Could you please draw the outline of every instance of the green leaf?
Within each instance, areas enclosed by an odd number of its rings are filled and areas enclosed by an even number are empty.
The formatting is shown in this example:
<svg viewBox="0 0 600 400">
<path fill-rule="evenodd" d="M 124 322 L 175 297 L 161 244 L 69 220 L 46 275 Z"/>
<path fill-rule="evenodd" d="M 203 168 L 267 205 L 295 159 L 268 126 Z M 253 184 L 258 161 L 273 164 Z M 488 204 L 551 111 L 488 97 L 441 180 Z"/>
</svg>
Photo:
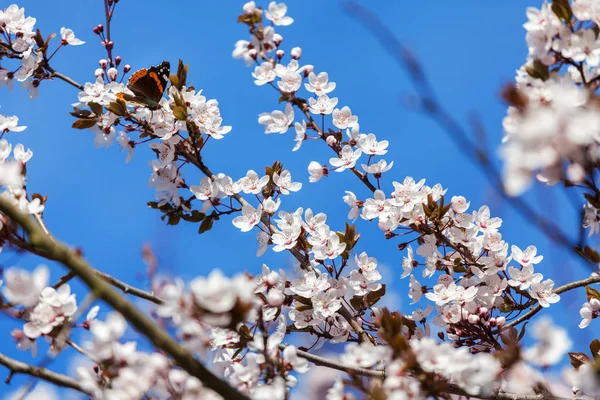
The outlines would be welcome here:
<svg viewBox="0 0 600 400">
<path fill-rule="evenodd" d="M 87 129 L 92 127 L 96 125 L 96 120 L 92 119 L 77 119 L 72 125 L 73 128 L 78 129 Z"/>
<path fill-rule="evenodd" d="M 366 308 L 372 307 L 374 305 L 385 295 L 386 289 L 386 285 L 382 284 L 380 289 L 376 290 L 377 291 L 372 291 L 365 296 L 365 301 L 364 301 Z"/>
<path fill-rule="evenodd" d="M 187 112 L 185 108 L 180 106 L 177 106 L 173 108 L 173 113 L 175 117 L 179 120 L 184 121 L 186 120 L 188 116 Z"/>
</svg>

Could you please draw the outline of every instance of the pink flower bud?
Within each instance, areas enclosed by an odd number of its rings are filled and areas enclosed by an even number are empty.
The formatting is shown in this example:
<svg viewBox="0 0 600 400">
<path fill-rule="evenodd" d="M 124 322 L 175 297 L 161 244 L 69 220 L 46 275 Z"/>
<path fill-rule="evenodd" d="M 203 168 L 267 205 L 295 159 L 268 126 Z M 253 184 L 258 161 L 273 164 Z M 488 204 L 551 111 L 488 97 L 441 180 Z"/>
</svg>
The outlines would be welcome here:
<svg viewBox="0 0 600 400">
<path fill-rule="evenodd" d="M 309 76 L 310 73 L 314 71 L 314 66 L 310 65 L 308 65 L 304 67 L 304 76 L 305 78 Z"/>
<path fill-rule="evenodd" d="M 115 62 L 116 66 L 119 66 L 122 61 L 122 57 L 121 56 L 117 56 L 115 59 Z"/>
<path fill-rule="evenodd" d="M 284 56 L 285 54 L 284 50 L 280 49 L 279 48 L 276 52 L 276 54 L 277 58 L 281 60 Z"/>
<path fill-rule="evenodd" d="M 279 276 L 276 272 L 272 271 L 267 275 L 266 280 L 268 286 L 272 287 L 276 285 L 279 281 Z"/>
<path fill-rule="evenodd" d="M 108 66 L 108 61 L 104 59 L 101 59 L 99 62 L 100 67 L 104 69 Z"/>
<path fill-rule="evenodd" d="M 476 314 L 471 314 L 470 316 L 469 314 L 468 321 L 469 323 L 474 325 L 478 323 L 480 319 L 479 316 L 475 315 Z"/>
<path fill-rule="evenodd" d="M 297 60 L 301 57 L 302 53 L 302 49 L 299 47 L 296 47 L 292 48 L 290 53 L 292 57 L 292 58 Z"/>
<path fill-rule="evenodd" d="M 115 67 L 108 69 L 107 74 L 110 80 L 114 81 L 116 80 L 118 75 L 118 71 Z"/>
<path fill-rule="evenodd" d="M 97 77 L 102 77 L 104 74 L 104 70 L 102 68 L 98 68 L 97 70 L 96 68 L 94 75 Z"/>
<path fill-rule="evenodd" d="M 331 135 L 326 138 L 326 142 L 329 146 L 333 147 L 337 142 L 336 138 L 332 135 Z"/>
<path fill-rule="evenodd" d="M 128 73 L 131 69 L 131 66 L 128 64 L 126 64 L 123 69 L 124 73 Z"/>
<path fill-rule="evenodd" d="M 108 41 L 104 43 L 105 46 L 107 50 L 112 50 L 114 46 L 114 42 L 112 41 Z"/>
<path fill-rule="evenodd" d="M 257 56 L 258 53 L 256 49 L 250 49 L 248 52 L 248 56 L 255 60 L 256 60 Z"/>
<path fill-rule="evenodd" d="M 280 34 L 276 33 L 274 35 L 273 33 L 272 39 L 276 46 L 279 46 L 282 41 L 283 41 L 283 37 Z"/>
<path fill-rule="evenodd" d="M 498 327 L 502 327 L 504 326 L 506 322 L 506 318 L 502 316 L 500 316 L 496 318 L 496 324 Z"/>
</svg>

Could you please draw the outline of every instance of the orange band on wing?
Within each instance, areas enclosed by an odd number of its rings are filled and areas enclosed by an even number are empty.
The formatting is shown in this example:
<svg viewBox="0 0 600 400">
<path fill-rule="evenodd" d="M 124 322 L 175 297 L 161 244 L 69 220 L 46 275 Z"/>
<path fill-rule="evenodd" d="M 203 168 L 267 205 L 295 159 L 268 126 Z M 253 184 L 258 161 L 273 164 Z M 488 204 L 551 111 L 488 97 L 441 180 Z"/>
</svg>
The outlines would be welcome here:
<svg viewBox="0 0 600 400">
<path fill-rule="evenodd" d="M 157 84 L 158 87 L 160 92 L 163 93 L 164 91 L 162 84 L 158 76 L 155 72 L 152 72 L 148 75 L 154 79 Z"/>
<path fill-rule="evenodd" d="M 135 84 L 136 81 L 143 77 L 147 75 L 147 69 L 140 69 L 140 70 L 134 73 L 131 77 L 128 82 L 128 85 L 132 85 Z"/>
</svg>

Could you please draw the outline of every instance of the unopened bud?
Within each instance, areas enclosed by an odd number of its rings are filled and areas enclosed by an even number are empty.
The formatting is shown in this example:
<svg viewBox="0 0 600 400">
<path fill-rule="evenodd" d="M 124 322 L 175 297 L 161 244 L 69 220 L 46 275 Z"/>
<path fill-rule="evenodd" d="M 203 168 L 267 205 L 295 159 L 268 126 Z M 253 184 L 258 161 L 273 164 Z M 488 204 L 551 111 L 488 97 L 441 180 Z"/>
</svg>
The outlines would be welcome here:
<svg viewBox="0 0 600 400">
<path fill-rule="evenodd" d="M 124 73 L 128 73 L 131 69 L 131 66 L 128 64 L 126 64 L 123 68 Z"/>
<path fill-rule="evenodd" d="M 475 315 L 476 314 L 471 314 L 467 319 L 469 323 L 474 325 L 478 323 L 480 319 L 479 316 Z"/>
<path fill-rule="evenodd" d="M 496 318 L 496 324 L 498 327 L 502 327 L 504 326 L 506 322 L 506 318 L 502 316 L 500 316 Z"/>
<path fill-rule="evenodd" d="M 108 69 L 107 74 L 110 80 L 114 81 L 116 80 L 118 75 L 118 71 L 115 67 Z"/>
<path fill-rule="evenodd" d="M 328 135 L 326 139 L 326 143 L 331 147 L 333 147 L 337 142 L 336 138 L 332 135 Z"/>
<path fill-rule="evenodd" d="M 101 33 L 104 31 L 103 25 L 101 24 L 97 25 L 97 26 L 93 28 L 93 32 L 99 35 Z"/>
<path fill-rule="evenodd" d="M 94 75 L 97 77 L 102 77 L 104 74 L 104 70 L 102 68 L 98 68 L 97 70 L 96 68 Z"/>
<path fill-rule="evenodd" d="M 116 56 L 115 61 L 116 66 L 118 67 L 122 61 L 122 57 L 120 56 Z"/>
<path fill-rule="evenodd" d="M 444 332 L 440 332 L 442 331 L 438 332 L 438 338 L 443 341 L 445 338 Z"/>
<path fill-rule="evenodd" d="M 248 52 L 248 56 L 255 60 L 257 59 L 257 55 L 258 53 L 256 49 L 250 49 Z"/>
<path fill-rule="evenodd" d="M 305 66 L 304 67 L 304 76 L 305 78 L 309 76 L 310 73 L 314 71 L 314 67 L 311 65 L 307 65 Z"/>
<path fill-rule="evenodd" d="M 270 306 L 275 307 L 280 307 L 283 303 L 285 299 L 285 295 L 280 291 L 276 289 L 272 289 L 268 292 L 267 297 L 267 301 Z"/>
<path fill-rule="evenodd" d="M 104 69 L 108 66 L 108 61 L 104 59 L 101 59 L 99 62 L 100 67 Z"/>
<path fill-rule="evenodd" d="M 272 287 L 276 285 L 279 281 L 279 276 L 276 272 L 272 271 L 266 276 L 266 280 L 265 280 L 268 286 Z"/>
<path fill-rule="evenodd" d="M 302 54 L 302 49 L 299 47 L 296 47 L 292 48 L 290 53 L 292 58 L 297 60 L 300 59 L 300 58 Z"/>
<path fill-rule="evenodd" d="M 114 46 L 114 42 L 112 41 L 106 41 L 104 42 L 104 46 L 105 46 L 107 50 L 112 50 Z"/>
<path fill-rule="evenodd" d="M 273 33 L 272 39 L 275 45 L 278 47 L 283 40 L 283 38 L 280 34 L 276 33 L 274 35 Z"/>
<path fill-rule="evenodd" d="M 280 49 L 279 48 L 276 52 L 276 55 L 279 60 L 280 60 L 284 57 L 285 53 L 284 50 Z"/>
</svg>

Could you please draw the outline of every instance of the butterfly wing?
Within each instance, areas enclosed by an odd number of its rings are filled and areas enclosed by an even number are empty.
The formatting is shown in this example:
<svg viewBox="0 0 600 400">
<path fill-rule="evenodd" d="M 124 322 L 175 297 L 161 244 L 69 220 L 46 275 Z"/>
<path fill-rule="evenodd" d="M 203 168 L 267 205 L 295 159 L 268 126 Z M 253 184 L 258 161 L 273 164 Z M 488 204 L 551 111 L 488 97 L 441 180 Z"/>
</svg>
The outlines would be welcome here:
<svg viewBox="0 0 600 400">
<path fill-rule="evenodd" d="M 134 73 L 128 82 L 127 86 L 135 95 L 135 101 L 145 104 L 151 108 L 156 108 L 158 105 L 166 88 L 168 82 L 170 70 L 170 64 L 166 60 L 158 66 L 154 66 L 148 69 L 142 69 Z"/>
</svg>

